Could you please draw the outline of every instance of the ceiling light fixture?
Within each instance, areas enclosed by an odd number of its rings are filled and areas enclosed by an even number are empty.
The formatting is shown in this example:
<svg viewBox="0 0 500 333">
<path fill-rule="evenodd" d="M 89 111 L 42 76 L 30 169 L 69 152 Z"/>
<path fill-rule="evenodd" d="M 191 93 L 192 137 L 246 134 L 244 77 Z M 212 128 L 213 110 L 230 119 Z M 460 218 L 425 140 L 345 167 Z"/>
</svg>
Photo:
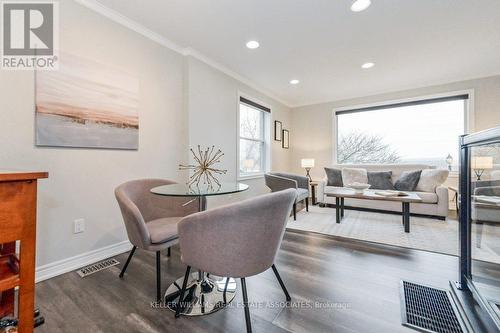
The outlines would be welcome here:
<svg viewBox="0 0 500 333">
<path fill-rule="evenodd" d="M 351 10 L 354 12 L 360 12 L 367 9 L 371 4 L 371 0 L 356 0 L 352 3 L 351 8 Z"/>
<path fill-rule="evenodd" d="M 292 79 L 290 82 L 290 84 L 295 85 L 301 82 L 297 79 Z"/>
<path fill-rule="evenodd" d="M 255 41 L 256 40 L 251 40 L 246 43 L 246 47 L 250 49 L 255 49 L 259 47 L 260 46 L 259 42 Z"/>
<path fill-rule="evenodd" d="M 369 69 L 375 66 L 376 65 L 372 62 L 366 62 L 368 63 L 364 63 L 361 67 L 364 69 Z"/>
</svg>

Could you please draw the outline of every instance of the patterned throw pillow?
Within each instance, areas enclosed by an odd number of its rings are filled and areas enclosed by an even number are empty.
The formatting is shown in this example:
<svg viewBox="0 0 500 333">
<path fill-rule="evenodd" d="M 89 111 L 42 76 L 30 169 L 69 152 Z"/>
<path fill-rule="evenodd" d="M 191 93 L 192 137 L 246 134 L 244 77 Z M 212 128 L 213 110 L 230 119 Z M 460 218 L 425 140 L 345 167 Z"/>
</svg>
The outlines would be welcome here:
<svg viewBox="0 0 500 333">
<path fill-rule="evenodd" d="M 344 186 L 347 186 L 354 183 L 361 183 L 365 184 L 368 183 L 367 173 L 367 169 L 357 168 L 343 168 L 342 171 L 342 178 Z"/>
<path fill-rule="evenodd" d="M 421 174 L 416 190 L 422 192 L 430 192 L 434 193 L 437 187 L 443 184 L 447 179 L 449 174 L 449 170 L 435 169 L 424 169 Z"/>
</svg>

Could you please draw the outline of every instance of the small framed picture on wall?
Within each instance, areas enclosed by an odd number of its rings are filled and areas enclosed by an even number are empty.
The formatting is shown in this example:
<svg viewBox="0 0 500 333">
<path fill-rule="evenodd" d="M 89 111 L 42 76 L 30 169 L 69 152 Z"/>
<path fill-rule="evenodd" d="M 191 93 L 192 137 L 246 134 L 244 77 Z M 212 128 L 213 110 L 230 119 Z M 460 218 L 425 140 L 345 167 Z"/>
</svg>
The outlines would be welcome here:
<svg viewBox="0 0 500 333">
<path fill-rule="evenodd" d="M 283 129 L 282 132 L 282 148 L 288 149 L 289 147 L 289 131 L 285 129 Z"/>
<path fill-rule="evenodd" d="M 275 120 L 274 123 L 274 140 L 277 141 L 282 141 L 282 123 L 279 121 Z"/>
</svg>

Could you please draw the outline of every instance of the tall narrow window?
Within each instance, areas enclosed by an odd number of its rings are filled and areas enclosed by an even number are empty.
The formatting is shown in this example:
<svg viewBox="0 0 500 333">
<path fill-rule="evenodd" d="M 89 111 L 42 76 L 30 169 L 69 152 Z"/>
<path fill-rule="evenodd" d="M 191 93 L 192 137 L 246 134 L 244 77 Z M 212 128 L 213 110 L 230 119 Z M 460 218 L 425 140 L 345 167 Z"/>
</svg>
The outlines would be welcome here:
<svg viewBox="0 0 500 333">
<path fill-rule="evenodd" d="M 267 121 L 269 117 L 270 109 L 240 96 L 239 111 L 239 177 L 250 177 L 260 175 L 265 173 L 267 162 L 268 151 L 267 136 L 268 128 Z"/>
<path fill-rule="evenodd" d="M 387 105 L 370 107 L 336 112 L 337 122 L 337 160 L 339 164 L 345 163 L 362 164 L 399 163 L 419 163 L 432 165 L 438 168 L 447 168 L 456 171 L 458 167 L 458 136 L 465 133 L 465 116 L 468 94 L 450 97 L 431 99 Z"/>
</svg>

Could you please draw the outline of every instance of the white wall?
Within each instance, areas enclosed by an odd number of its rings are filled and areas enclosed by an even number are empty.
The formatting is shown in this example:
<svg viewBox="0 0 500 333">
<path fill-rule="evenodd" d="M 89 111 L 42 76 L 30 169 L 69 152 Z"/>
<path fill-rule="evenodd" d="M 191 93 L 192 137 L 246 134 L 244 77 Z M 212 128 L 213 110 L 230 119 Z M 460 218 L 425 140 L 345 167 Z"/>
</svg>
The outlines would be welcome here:
<svg viewBox="0 0 500 333">
<path fill-rule="evenodd" d="M 273 131 L 274 119 L 283 122 L 283 128 L 287 128 L 291 125 L 289 108 L 219 71 L 192 57 L 186 57 L 187 81 L 187 105 L 189 117 L 189 145 L 194 148 L 199 144 L 203 147 L 214 145 L 222 150 L 225 154 L 219 167 L 228 170 L 227 174 L 220 178 L 226 181 L 237 181 L 237 118 L 239 107 L 238 94 L 253 98 L 271 107 L 271 130 Z M 234 195 L 209 198 L 207 206 L 211 207 L 251 196 L 268 192 L 262 178 L 242 181 L 250 185 L 250 189 L 246 192 Z M 290 150 L 281 148 L 281 142 L 275 141 L 272 134 L 271 141 L 271 170 L 288 171 Z"/>
<path fill-rule="evenodd" d="M 226 154 L 223 166 L 229 170 L 225 180 L 236 180 L 236 133 L 237 95 L 238 91 L 257 98 L 272 106 L 273 119 L 281 120 L 286 128 L 291 122 L 288 108 L 215 69 L 203 63 L 175 52 L 72 1 L 60 1 L 60 51 L 87 58 L 125 71 L 137 77 L 140 83 L 140 110 L 139 151 L 54 148 L 37 148 L 34 144 L 34 72 L 25 71 L 1 71 L 0 76 L 0 169 L 42 170 L 50 173 L 49 179 L 40 181 L 38 215 L 37 266 L 49 275 L 59 273 L 61 269 L 74 268 L 75 256 L 86 257 L 77 262 L 98 258 L 101 249 L 123 243 L 127 238 L 120 213 L 114 197 L 114 189 L 119 183 L 136 178 L 159 177 L 185 181 L 188 173 L 178 171 L 178 164 L 189 160 L 188 148 L 197 144 L 220 146 Z M 290 151 L 281 149 L 278 142 L 272 142 L 273 169 L 287 171 Z M 262 179 L 248 181 L 251 191 L 239 196 L 219 199 L 218 204 L 266 192 Z M 79 218 L 86 219 L 86 232 L 73 235 L 73 221 Z"/>
<path fill-rule="evenodd" d="M 323 167 L 332 164 L 333 139 L 332 112 L 336 108 L 381 102 L 436 94 L 469 89 L 474 89 L 474 126 L 473 131 L 477 131 L 500 125 L 500 76 L 485 78 L 442 85 L 365 97 L 293 108 L 291 113 L 292 129 L 294 140 L 290 162 L 290 169 L 294 172 L 301 172 L 300 163 L 300 158 L 316 158 L 316 167 L 311 170 L 312 178 L 319 179 L 324 177 Z"/>
</svg>

